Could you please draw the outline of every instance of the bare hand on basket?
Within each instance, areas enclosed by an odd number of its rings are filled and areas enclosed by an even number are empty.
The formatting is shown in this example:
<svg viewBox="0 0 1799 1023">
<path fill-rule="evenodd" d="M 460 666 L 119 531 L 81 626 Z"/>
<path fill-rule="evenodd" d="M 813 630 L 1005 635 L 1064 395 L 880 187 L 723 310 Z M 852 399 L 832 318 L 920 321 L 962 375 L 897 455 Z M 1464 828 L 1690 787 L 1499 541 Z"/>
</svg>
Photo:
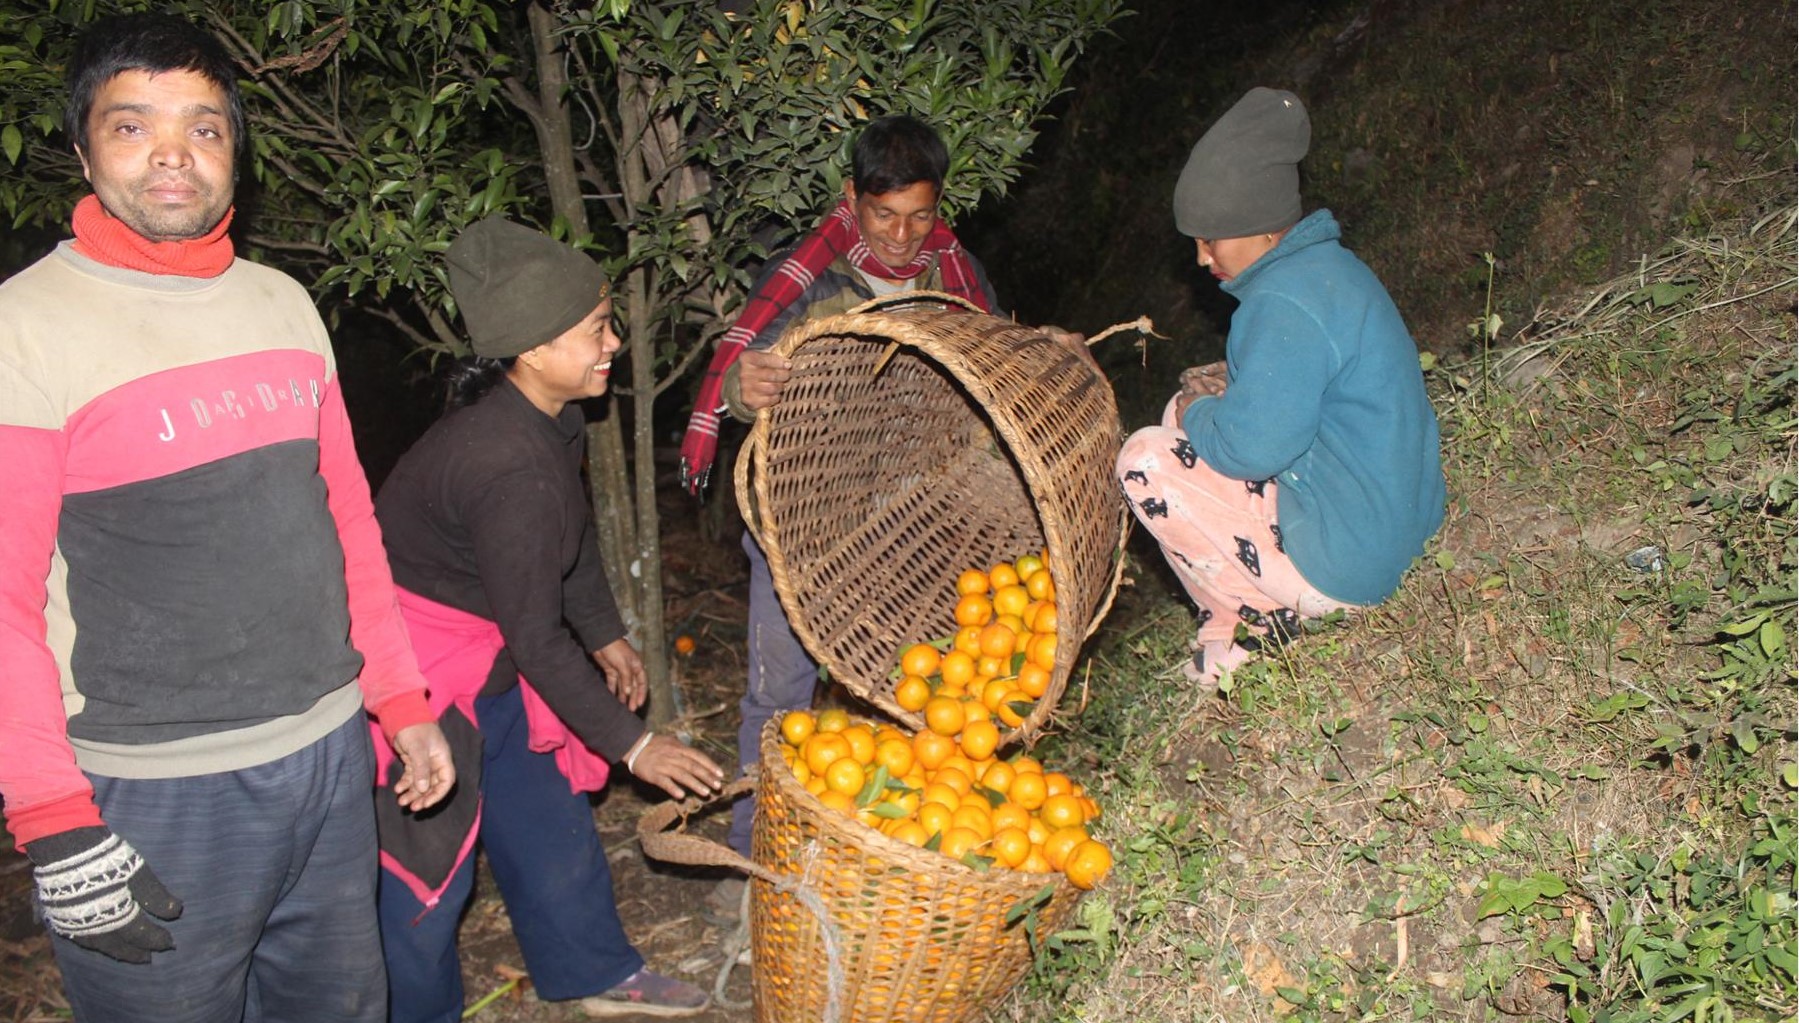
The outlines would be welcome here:
<svg viewBox="0 0 1799 1023">
<path fill-rule="evenodd" d="M 753 411 L 758 411 L 778 403 L 791 374 L 791 362 L 786 358 L 767 351 L 745 350 L 739 358 L 740 370 L 740 395 L 743 406 Z"/>
<path fill-rule="evenodd" d="M 1175 416 L 1177 420 L 1183 417 L 1187 409 L 1199 398 L 1209 396 L 1220 396 L 1225 393 L 1228 381 L 1226 364 L 1221 361 L 1191 368 L 1183 371 L 1180 377 L 1181 387 L 1175 402 Z"/>
<path fill-rule="evenodd" d="M 664 790 L 677 799 L 683 799 L 690 795 L 709 795 L 719 790 L 726 780 L 723 770 L 706 755 L 667 735 L 651 734 L 645 745 L 627 765 L 633 775 Z"/>
<path fill-rule="evenodd" d="M 1097 362 L 1089 349 L 1085 334 L 1069 331 L 1054 325 L 1042 325 L 1035 328 L 1045 336 L 1073 350 L 1095 370 L 1100 371 Z"/>
</svg>

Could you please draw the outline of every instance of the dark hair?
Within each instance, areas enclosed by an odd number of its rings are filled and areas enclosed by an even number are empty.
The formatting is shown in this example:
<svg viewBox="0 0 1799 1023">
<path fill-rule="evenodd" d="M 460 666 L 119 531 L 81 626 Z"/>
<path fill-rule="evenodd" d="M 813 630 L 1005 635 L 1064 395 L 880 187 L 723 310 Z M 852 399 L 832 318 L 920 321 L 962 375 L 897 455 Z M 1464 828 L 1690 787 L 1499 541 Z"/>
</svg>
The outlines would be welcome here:
<svg viewBox="0 0 1799 1023">
<path fill-rule="evenodd" d="M 175 16 L 147 12 L 107 17 L 93 24 L 78 41 L 66 74 L 67 98 L 64 127 L 76 146 L 87 149 L 87 118 L 100 88 L 124 71 L 139 70 L 154 74 L 191 70 L 223 90 L 234 150 L 241 154 L 246 144 L 245 116 L 237 82 L 238 68 L 220 43 L 212 36 L 186 20 Z"/>
<path fill-rule="evenodd" d="M 852 158 L 853 181 L 858 194 L 879 195 L 905 188 L 919 182 L 928 182 L 941 195 L 949 164 L 948 152 L 941 138 L 930 126 L 910 115 L 891 115 L 873 121 L 862 130 L 853 147 Z"/>
<path fill-rule="evenodd" d="M 494 388 L 516 361 L 516 357 L 497 359 L 475 356 L 469 356 L 457 361 L 448 373 L 446 381 L 446 411 L 472 405 Z"/>
</svg>

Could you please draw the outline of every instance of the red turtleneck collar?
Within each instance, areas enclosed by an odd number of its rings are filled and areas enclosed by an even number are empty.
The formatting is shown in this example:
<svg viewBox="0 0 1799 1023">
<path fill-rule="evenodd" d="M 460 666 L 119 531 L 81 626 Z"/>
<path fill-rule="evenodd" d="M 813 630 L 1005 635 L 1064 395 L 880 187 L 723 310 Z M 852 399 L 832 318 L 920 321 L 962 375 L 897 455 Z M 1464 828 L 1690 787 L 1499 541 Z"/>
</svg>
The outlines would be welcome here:
<svg viewBox="0 0 1799 1023">
<path fill-rule="evenodd" d="M 197 238 L 171 242 L 159 242 L 146 239 L 106 211 L 97 196 L 90 194 L 79 202 L 73 213 L 74 248 L 79 253 L 107 265 L 153 274 L 205 278 L 216 277 L 229 268 L 234 258 L 234 246 L 227 232 L 234 212 L 232 207 L 211 231 Z"/>
</svg>

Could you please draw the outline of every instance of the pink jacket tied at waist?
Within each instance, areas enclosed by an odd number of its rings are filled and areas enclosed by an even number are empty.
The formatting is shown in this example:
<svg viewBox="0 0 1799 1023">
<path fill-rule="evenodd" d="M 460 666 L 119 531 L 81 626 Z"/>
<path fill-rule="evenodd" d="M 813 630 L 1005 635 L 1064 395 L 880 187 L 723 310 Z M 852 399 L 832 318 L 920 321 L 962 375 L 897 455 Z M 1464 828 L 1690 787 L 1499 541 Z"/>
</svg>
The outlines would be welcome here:
<svg viewBox="0 0 1799 1023">
<path fill-rule="evenodd" d="M 401 613 L 421 670 L 428 682 L 428 704 L 435 719 L 453 704 L 478 727 L 473 703 L 485 684 L 496 657 L 505 644 L 497 623 L 428 599 L 396 586 Z M 519 684 L 528 727 L 528 748 L 534 752 L 553 752 L 556 763 L 574 793 L 600 791 L 608 780 L 610 768 L 606 760 L 592 751 L 561 721 L 521 674 Z M 378 779 L 385 779 L 395 754 L 373 723 Z"/>
</svg>

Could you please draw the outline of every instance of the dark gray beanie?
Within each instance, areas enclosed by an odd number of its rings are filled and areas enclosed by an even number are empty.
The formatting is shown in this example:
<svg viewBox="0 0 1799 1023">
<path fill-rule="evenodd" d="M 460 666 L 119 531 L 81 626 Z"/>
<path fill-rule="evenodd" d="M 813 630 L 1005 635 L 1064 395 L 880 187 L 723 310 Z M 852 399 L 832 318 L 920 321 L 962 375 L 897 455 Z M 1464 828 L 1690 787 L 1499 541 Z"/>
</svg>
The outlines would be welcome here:
<svg viewBox="0 0 1799 1023">
<path fill-rule="evenodd" d="M 1174 193 L 1173 208 L 1178 229 L 1185 235 L 1208 240 L 1249 237 L 1288 228 L 1300 219 L 1301 207 L 1298 183 L 1298 164 L 1309 149 L 1311 129 L 1308 114 L 1297 96 L 1288 91 L 1259 87 L 1251 90 L 1230 109 L 1196 143 L 1181 174 Z"/>
<path fill-rule="evenodd" d="M 606 295 L 609 285 L 603 271 L 589 256 L 545 234 L 494 215 L 466 227 L 446 252 L 450 291 L 462 315 L 475 354 L 489 358 L 510 358 L 554 339 L 587 317 Z"/>
</svg>

